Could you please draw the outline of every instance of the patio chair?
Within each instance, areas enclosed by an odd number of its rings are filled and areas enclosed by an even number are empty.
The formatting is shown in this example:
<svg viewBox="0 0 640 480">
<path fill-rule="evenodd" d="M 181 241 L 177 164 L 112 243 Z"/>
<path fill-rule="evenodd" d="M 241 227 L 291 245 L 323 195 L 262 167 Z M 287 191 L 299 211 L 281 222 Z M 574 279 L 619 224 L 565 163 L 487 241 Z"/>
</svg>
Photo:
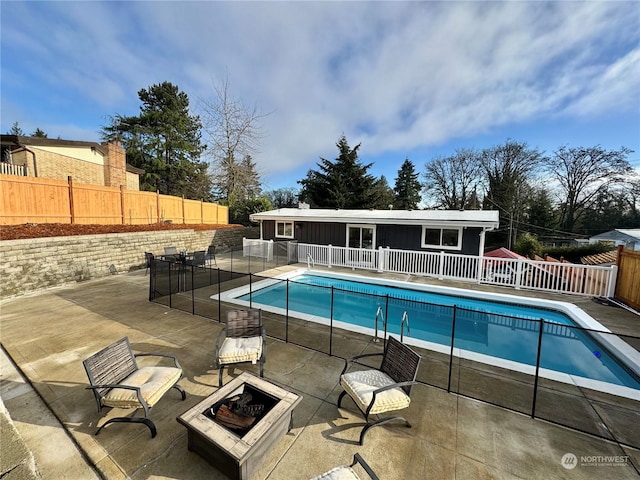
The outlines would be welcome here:
<svg viewBox="0 0 640 480">
<path fill-rule="evenodd" d="M 185 265 L 196 266 L 204 266 L 206 261 L 206 254 L 204 250 L 200 251 L 195 251 L 192 256 L 185 261 Z"/>
<path fill-rule="evenodd" d="M 337 467 L 328 471 L 323 474 L 313 478 L 312 480 L 360 480 L 360 478 L 357 474 L 354 468 L 356 464 L 360 464 L 362 468 L 372 480 L 379 480 L 379 478 L 370 467 L 358 453 L 355 453 L 352 464 Z"/>
<path fill-rule="evenodd" d="M 206 257 L 207 264 L 211 267 L 212 263 L 216 265 L 217 267 L 217 263 L 215 255 L 216 246 L 214 245 L 209 245 L 207 250 Z"/>
<path fill-rule="evenodd" d="M 253 364 L 260 363 L 260 377 L 264 377 L 264 365 L 266 358 L 266 336 L 261 314 L 261 310 L 255 309 L 249 310 L 234 310 L 228 312 L 226 324 L 217 339 L 215 352 L 216 368 L 219 368 L 219 386 L 222 386 L 223 372 L 225 365 L 229 365 L 249 362 Z"/>
<path fill-rule="evenodd" d="M 366 423 L 360 435 L 359 444 L 363 445 L 364 436 L 370 428 L 401 419 L 410 429 L 411 425 L 403 416 L 397 416 L 380 418 L 379 414 L 395 411 L 409 407 L 411 388 L 415 383 L 420 360 L 420 356 L 407 346 L 390 336 L 387 340 L 385 349 L 383 353 L 359 355 L 346 360 L 340 379 L 340 383 L 344 390 L 340 395 L 338 401 L 339 409 L 344 396 L 348 394 L 365 417 Z M 351 363 L 358 359 L 375 356 L 383 356 L 380 369 L 357 371 L 346 373 Z M 377 416 L 375 422 L 370 419 L 371 415 Z"/>
<path fill-rule="evenodd" d="M 146 276 L 150 269 L 153 263 L 154 259 L 154 254 L 150 252 L 144 252 L 145 258 L 145 268 L 146 266 L 145 275 Z"/>
<path fill-rule="evenodd" d="M 177 248 L 173 246 L 168 246 L 170 247 L 164 247 L 164 254 L 160 257 L 164 260 L 176 263 L 180 261 L 181 257 L 181 253 L 177 250 Z"/>
<path fill-rule="evenodd" d="M 100 413 L 103 407 L 116 408 L 132 408 L 144 410 L 144 417 L 116 417 L 110 419 L 95 431 L 97 436 L 106 425 L 114 422 L 137 423 L 144 423 L 150 430 L 153 439 L 157 432 L 153 422 L 147 418 L 151 409 L 162 397 L 166 392 L 173 388 L 180 392 L 182 400 L 186 400 L 186 392 L 176 383 L 182 378 L 182 370 L 178 361 L 175 356 L 166 354 L 152 353 L 133 354 L 128 338 L 125 337 L 101 350 L 82 362 L 90 382 L 88 389 L 92 390 Z M 138 367 L 135 357 L 152 356 L 164 357 L 172 359 L 175 366 L 171 367 L 156 366 Z"/>
</svg>

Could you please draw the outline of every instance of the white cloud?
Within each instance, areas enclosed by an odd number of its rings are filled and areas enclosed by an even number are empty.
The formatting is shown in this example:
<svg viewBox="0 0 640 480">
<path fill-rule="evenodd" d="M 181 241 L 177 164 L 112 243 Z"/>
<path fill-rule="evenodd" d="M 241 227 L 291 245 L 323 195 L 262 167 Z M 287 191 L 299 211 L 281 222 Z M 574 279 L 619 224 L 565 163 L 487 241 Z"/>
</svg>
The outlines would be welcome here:
<svg viewBox="0 0 640 480">
<path fill-rule="evenodd" d="M 168 79 L 188 93 L 194 108 L 200 98 L 213 98 L 212 81 L 220 83 L 228 72 L 232 96 L 272 114 L 263 123 L 268 134 L 256 159 L 263 171 L 272 175 L 307 164 L 313 168 L 318 157 L 335 158 L 335 141 L 344 132 L 352 145 L 361 142 L 370 156 L 396 150 L 404 152 L 487 131 L 500 126 L 544 117 L 595 115 L 638 106 L 639 22 L 635 2 L 231 2 L 80 2 L 21 4 L 15 17 L 3 9 L 3 69 L 14 86 L 22 76 L 51 90 L 59 103 L 76 101 L 104 109 L 104 115 L 137 113 L 137 90 Z M 26 62 L 19 66 L 5 64 L 4 48 L 21 51 Z M 105 119 L 96 117 L 95 131 Z M 60 123 L 72 123 L 72 116 Z"/>
</svg>

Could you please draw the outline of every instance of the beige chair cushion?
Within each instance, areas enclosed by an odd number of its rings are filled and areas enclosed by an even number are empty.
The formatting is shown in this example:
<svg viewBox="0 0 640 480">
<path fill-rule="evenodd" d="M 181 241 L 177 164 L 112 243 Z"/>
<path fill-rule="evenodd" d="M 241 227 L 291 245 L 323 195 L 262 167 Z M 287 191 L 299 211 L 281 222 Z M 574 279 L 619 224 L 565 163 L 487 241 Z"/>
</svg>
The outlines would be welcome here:
<svg viewBox="0 0 640 480">
<path fill-rule="evenodd" d="M 365 413 L 373 397 L 373 390 L 396 383 L 396 382 L 383 372 L 376 370 L 366 370 L 350 372 L 341 376 L 340 382 L 345 391 L 348 393 Z M 410 397 L 400 388 L 395 388 L 382 392 L 376 396 L 376 402 L 369 413 L 373 414 L 377 414 L 385 412 L 407 408 L 410 404 Z"/>
<path fill-rule="evenodd" d="M 240 338 L 225 338 L 219 352 L 219 363 L 224 364 L 247 362 L 257 363 L 262 354 L 263 338 L 259 336 L 258 337 Z"/>
<path fill-rule="evenodd" d="M 340 466 L 342 467 L 337 467 L 319 476 L 313 478 L 312 480 L 360 480 L 360 478 L 355 472 L 352 468 L 345 466 Z"/>
<path fill-rule="evenodd" d="M 170 389 L 175 385 L 182 375 L 182 370 L 174 367 L 143 367 L 133 373 L 122 382 L 123 385 L 141 387 L 141 393 L 148 406 L 151 407 Z M 127 389 L 113 388 L 102 399 L 103 405 L 116 408 L 137 408 L 141 407 L 135 391 Z"/>
</svg>

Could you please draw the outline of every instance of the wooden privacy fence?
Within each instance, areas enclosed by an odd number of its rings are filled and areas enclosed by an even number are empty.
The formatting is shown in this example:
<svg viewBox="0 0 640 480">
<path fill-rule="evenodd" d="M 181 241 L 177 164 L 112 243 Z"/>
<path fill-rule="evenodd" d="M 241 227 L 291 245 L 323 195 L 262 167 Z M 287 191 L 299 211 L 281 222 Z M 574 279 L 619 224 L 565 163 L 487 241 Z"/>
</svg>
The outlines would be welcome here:
<svg viewBox="0 0 640 480">
<path fill-rule="evenodd" d="M 619 246 L 617 264 L 619 267 L 615 293 L 615 298 L 619 299 L 636 309 L 640 310 L 640 251 L 626 250 L 623 246 Z"/>
<path fill-rule="evenodd" d="M 73 183 L 70 176 L 68 181 L 8 175 L 0 175 L 0 225 L 15 225 L 28 223 L 107 224 L 149 224 L 166 221 L 178 224 L 228 224 L 228 208 L 217 204 L 143 191 L 130 191 L 122 188 Z"/>
</svg>

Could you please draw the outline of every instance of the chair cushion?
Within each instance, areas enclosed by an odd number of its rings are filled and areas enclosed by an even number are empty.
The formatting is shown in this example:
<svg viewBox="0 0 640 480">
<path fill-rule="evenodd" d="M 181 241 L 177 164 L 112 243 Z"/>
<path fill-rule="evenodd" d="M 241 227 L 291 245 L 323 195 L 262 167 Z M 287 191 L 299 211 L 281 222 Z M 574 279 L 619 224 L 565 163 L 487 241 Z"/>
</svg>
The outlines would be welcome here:
<svg viewBox="0 0 640 480">
<path fill-rule="evenodd" d="M 129 386 L 136 386 L 141 388 L 142 397 L 150 408 L 170 389 L 178 382 L 182 375 L 182 370 L 174 367 L 143 367 L 133 373 L 120 383 Z M 135 391 L 127 389 L 123 389 L 113 388 L 102 399 L 102 404 L 109 407 L 122 408 L 137 408 L 141 407 Z"/>
<path fill-rule="evenodd" d="M 249 362 L 256 363 L 260 359 L 262 352 L 263 340 L 261 336 L 256 337 L 249 337 L 245 338 L 239 337 L 227 337 L 220 348 L 218 361 L 222 364 Z"/>
<path fill-rule="evenodd" d="M 342 467 L 337 467 L 319 476 L 313 478 L 312 480 L 360 480 L 360 478 L 355 472 L 352 468 L 345 466 L 340 466 Z"/>
<path fill-rule="evenodd" d="M 393 379 L 384 373 L 378 370 L 366 370 L 364 371 L 356 371 L 347 373 L 341 376 L 340 382 L 345 391 L 349 394 L 364 413 L 366 411 L 373 398 L 373 390 L 396 383 Z M 370 412 L 372 414 L 377 414 L 385 412 L 407 408 L 410 404 L 410 397 L 400 388 L 395 388 L 380 393 L 376 397 L 376 401 Z"/>
</svg>

